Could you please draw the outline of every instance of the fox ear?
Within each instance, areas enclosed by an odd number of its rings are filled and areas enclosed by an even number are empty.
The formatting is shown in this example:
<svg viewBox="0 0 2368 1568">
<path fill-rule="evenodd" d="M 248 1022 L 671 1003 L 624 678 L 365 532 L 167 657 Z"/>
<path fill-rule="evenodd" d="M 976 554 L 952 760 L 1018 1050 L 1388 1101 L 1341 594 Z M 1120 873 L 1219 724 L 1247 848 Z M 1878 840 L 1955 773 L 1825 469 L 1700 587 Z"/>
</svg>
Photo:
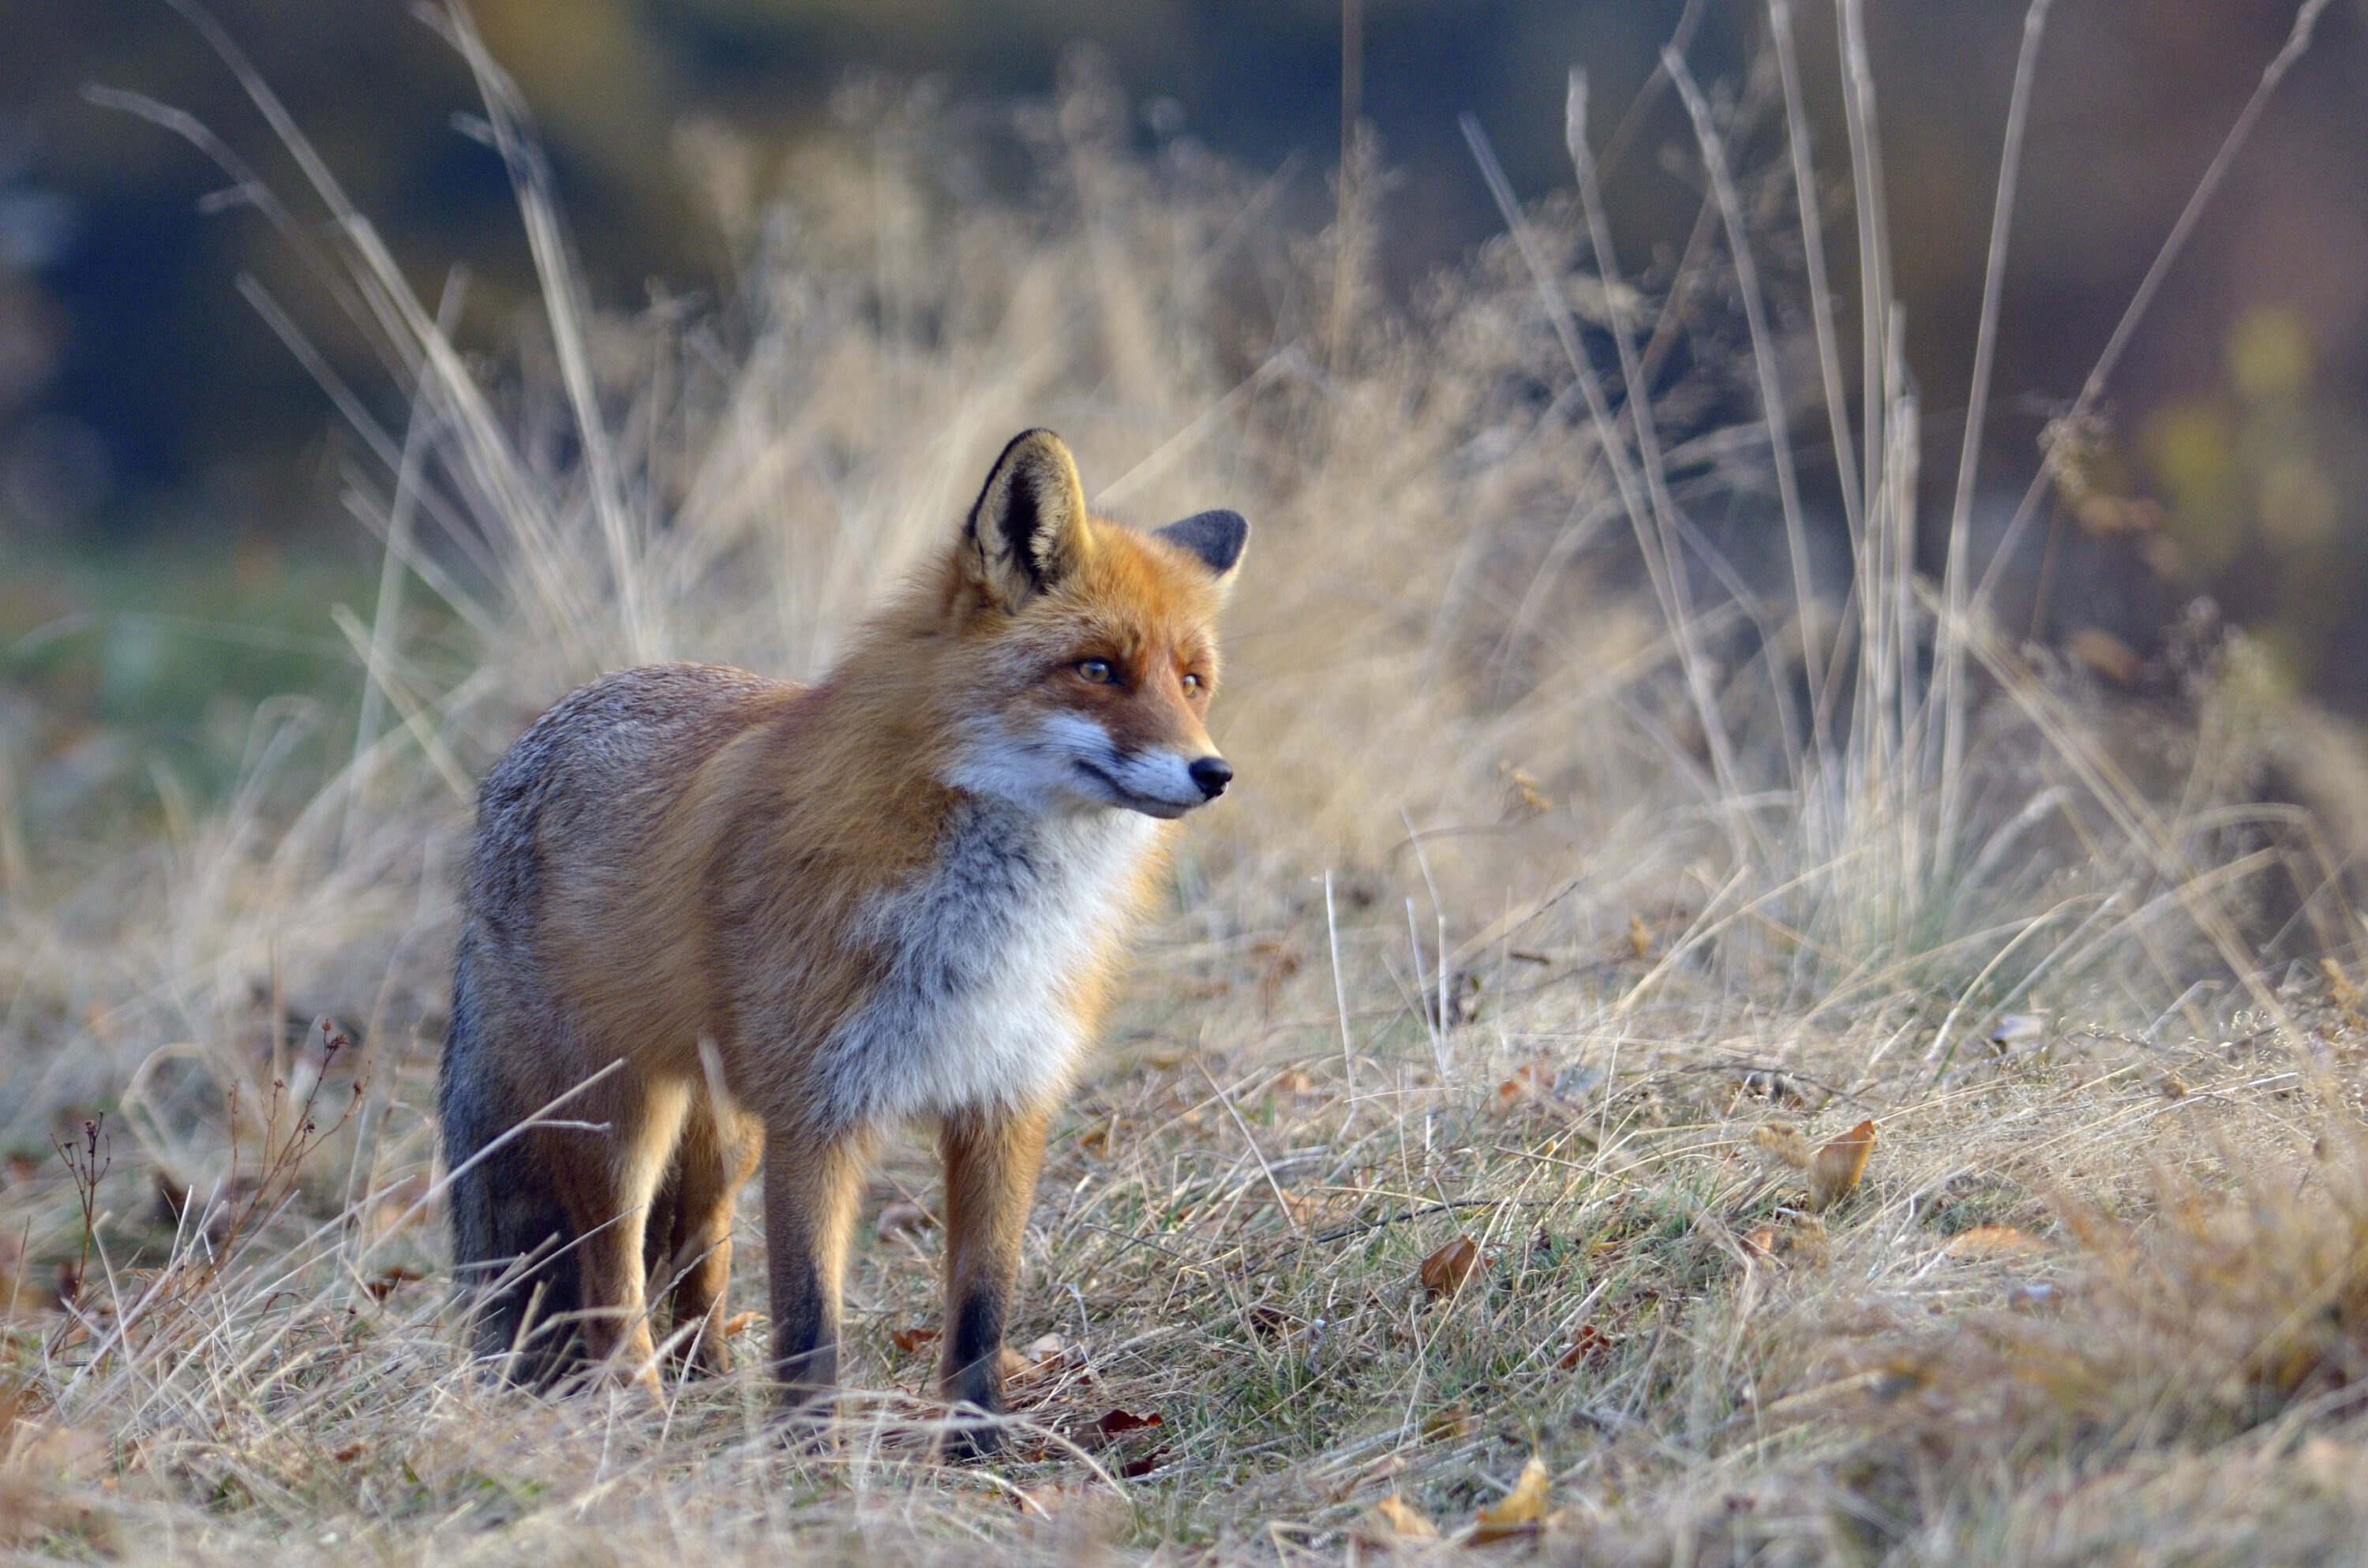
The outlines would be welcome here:
<svg viewBox="0 0 2368 1568">
<path fill-rule="evenodd" d="M 1035 596 L 1053 586 L 1082 566 L 1091 548 L 1085 495 L 1072 456 L 1059 437 L 1047 430 L 1031 428 L 1013 439 L 997 459 L 965 525 L 969 561 L 981 584 L 1006 612 L 1015 612 Z"/>
<path fill-rule="evenodd" d="M 1229 584 L 1239 566 L 1248 535 L 1248 523 L 1239 513 L 1219 509 L 1196 514 L 1156 530 L 1156 536 L 1187 551 L 1200 560 L 1216 577 L 1220 584 Z"/>
</svg>

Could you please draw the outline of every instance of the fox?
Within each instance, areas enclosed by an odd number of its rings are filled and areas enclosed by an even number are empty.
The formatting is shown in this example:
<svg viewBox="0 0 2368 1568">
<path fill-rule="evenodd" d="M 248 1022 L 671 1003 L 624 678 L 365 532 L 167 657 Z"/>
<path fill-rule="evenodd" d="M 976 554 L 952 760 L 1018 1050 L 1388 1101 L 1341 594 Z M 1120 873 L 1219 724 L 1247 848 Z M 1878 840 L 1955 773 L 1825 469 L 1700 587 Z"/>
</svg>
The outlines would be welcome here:
<svg viewBox="0 0 2368 1568">
<path fill-rule="evenodd" d="M 609 674 L 567 695 L 532 723 L 484 779 L 467 869 L 438 1100 L 456 1276 L 472 1297 L 473 1355 L 516 1381 L 542 1387 L 594 1370 L 657 1388 L 661 1346 L 685 1376 L 726 1370 L 724 1309 L 736 1194 L 760 1170 L 771 1334 L 769 1374 L 787 1412 L 826 1412 L 837 1380 L 843 1277 L 868 1161 L 894 1128 L 933 1123 L 942 1168 L 943 1312 L 939 1381 L 960 1455 L 996 1447 L 1003 1339 L 1047 1133 L 1096 1036 L 1134 924 L 1156 893 L 1178 821 L 1224 794 L 1235 775 L 1205 727 L 1220 675 L 1215 627 L 1239 571 L 1249 525 L 1225 509 L 1142 530 L 1089 512 L 1072 452 L 1052 431 L 1030 429 L 1005 447 L 951 540 L 867 619 L 823 678 L 807 687 L 713 664 L 659 664 Z"/>
</svg>

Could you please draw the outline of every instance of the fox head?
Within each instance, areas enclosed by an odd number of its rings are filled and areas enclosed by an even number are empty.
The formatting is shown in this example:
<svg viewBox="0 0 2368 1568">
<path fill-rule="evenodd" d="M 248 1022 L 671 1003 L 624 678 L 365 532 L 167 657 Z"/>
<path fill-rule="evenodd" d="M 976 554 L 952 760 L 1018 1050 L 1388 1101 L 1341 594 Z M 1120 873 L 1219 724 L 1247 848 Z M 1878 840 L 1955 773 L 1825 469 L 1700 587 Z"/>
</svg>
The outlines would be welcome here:
<svg viewBox="0 0 2368 1568">
<path fill-rule="evenodd" d="M 1023 432 L 999 456 L 958 536 L 939 610 L 951 618 L 955 669 L 949 671 L 953 746 L 947 779 L 956 787 L 1025 801 L 1043 809 L 1120 809 L 1171 819 L 1218 797 L 1234 773 L 1209 738 L 1204 721 L 1219 678 L 1214 623 L 1239 567 L 1248 528 L 1232 511 L 1208 511 L 1149 532 L 1090 516 L 1073 459 L 1059 437 L 1042 429 Z"/>
</svg>

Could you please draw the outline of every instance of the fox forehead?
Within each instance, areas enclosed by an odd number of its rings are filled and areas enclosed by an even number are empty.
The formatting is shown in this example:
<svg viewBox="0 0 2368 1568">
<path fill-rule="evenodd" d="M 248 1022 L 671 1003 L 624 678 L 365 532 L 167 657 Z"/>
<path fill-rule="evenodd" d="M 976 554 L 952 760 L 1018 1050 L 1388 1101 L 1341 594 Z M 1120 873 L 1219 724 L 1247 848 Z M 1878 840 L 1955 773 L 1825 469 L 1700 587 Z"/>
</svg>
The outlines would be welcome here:
<svg viewBox="0 0 2368 1568">
<path fill-rule="evenodd" d="M 1113 655 L 1131 661 L 1165 654 L 1196 665 L 1209 665 L 1214 658 L 1213 627 L 1222 597 L 1204 567 L 1180 551 L 1117 523 L 1094 519 L 1092 552 L 1077 572 L 1023 610 L 1006 630 L 1030 648 L 1055 658 L 1079 653 Z"/>
</svg>

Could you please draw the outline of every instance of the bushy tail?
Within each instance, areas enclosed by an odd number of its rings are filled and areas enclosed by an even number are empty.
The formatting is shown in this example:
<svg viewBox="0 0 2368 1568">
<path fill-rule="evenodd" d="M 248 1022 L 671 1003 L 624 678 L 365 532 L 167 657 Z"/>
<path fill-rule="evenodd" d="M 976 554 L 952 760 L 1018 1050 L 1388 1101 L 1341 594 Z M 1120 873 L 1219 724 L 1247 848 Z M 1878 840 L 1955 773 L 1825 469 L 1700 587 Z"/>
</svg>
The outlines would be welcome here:
<svg viewBox="0 0 2368 1568">
<path fill-rule="evenodd" d="M 472 941 L 464 936 L 458 955 L 449 1033 L 440 1070 L 438 1099 L 447 1168 L 455 1173 L 449 1187 L 455 1279 L 468 1297 L 475 1352 L 512 1381 L 545 1388 L 579 1364 L 581 1350 L 572 1324 L 582 1305 L 575 1233 L 564 1209 L 534 1158 L 528 1136 L 498 1142 L 540 1108 L 513 1106 L 492 1055 L 497 1043 L 486 1039 L 474 981 Z"/>
</svg>

